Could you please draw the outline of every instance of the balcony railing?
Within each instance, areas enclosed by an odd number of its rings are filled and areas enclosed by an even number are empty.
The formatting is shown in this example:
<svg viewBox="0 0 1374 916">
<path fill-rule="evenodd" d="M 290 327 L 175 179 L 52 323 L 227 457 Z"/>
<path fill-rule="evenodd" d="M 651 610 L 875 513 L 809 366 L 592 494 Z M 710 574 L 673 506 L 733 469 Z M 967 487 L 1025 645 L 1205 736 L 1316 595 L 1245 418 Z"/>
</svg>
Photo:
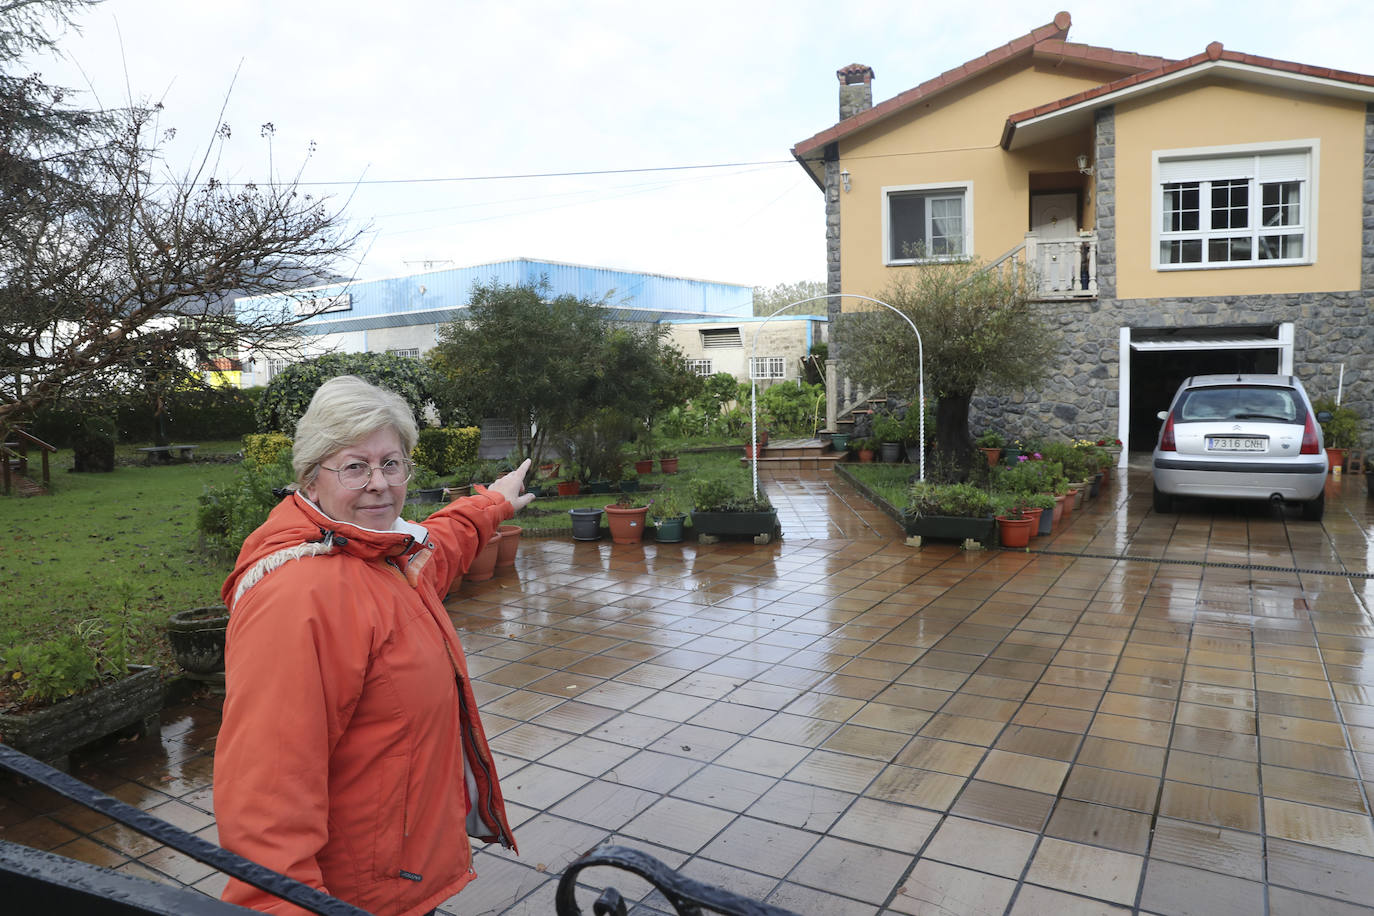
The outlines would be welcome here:
<svg viewBox="0 0 1374 916">
<path fill-rule="evenodd" d="M 1017 275 L 1024 271 L 1034 278 L 1037 299 L 1048 300 L 1097 297 L 1098 293 L 1097 266 L 1097 237 L 1095 232 L 1085 231 L 1072 238 L 1042 239 L 1034 232 L 1027 232 L 1023 242 L 992 262 L 987 269 Z"/>
</svg>

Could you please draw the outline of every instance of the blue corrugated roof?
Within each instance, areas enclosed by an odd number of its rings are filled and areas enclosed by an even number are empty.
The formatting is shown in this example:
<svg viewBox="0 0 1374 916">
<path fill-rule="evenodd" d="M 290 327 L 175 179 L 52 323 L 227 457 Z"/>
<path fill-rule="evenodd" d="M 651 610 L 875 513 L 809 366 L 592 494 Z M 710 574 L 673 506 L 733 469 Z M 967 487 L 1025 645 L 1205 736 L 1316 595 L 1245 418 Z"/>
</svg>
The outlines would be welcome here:
<svg viewBox="0 0 1374 916">
<path fill-rule="evenodd" d="M 238 299 L 235 307 L 243 312 L 282 306 L 284 300 L 322 299 L 347 294 L 350 308 L 316 315 L 303 322 L 300 329 L 308 333 L 327 333 L 312 330 L 313 324 L 328 325 L 328 333 L 351 330 L 445 321 L 436 315 L 467 306 L 473 284 L 525 285 L 547 279 L 551 296 L 568 295 L 601 301 L 625 317 L 619 320 L 701 320 L 719 316 L 727 320 L 748 315 L 752 309 L 752 287 L 550 261 L 518 259 L 468 267 L 431 271 L 406 276 L 315 287 L 280 296 Z M 395 324 L 361 324 L 386 316 L 415 316 Z"/>
</svg>

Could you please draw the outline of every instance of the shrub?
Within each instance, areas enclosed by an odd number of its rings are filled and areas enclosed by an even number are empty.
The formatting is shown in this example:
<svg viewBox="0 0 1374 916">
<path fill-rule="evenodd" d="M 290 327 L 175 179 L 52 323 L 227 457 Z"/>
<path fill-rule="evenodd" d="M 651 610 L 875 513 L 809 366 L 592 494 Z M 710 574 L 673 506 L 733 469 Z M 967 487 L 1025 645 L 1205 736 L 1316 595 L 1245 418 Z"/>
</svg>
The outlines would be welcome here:
<svg viewBox="0 0 1374 916">
<path fill-rule="evenodd" d="M 756 499 L 753 494 L 752 478 L 741 469 L 738 473 L 719 473 L 693 478 L 689 483 L 694 510 L 701 512 L 742 512 L 765 511 L 772 508 L 771 502 L 763 492 Z"/>
<path fill-rule="evenodd" d="M 420 430 L 417 444 L 411 457 L 414 461 L 442 476 L 452 473 L 458 468 L 476 461 L 481 438 L 480 427 L 451 428 L 447 427 L 428 427 Z"/>
<path fill-rule="evenodd" d="M 925 480 L 913 484 L 910 490 L 907 512 L 917 517 L 948 516 L 982 518 L 994 514 L 994 501 L 992 495 L 984 489 L 968 484 L 936 484 Z"/>
<path fill-rule="evenodd" d="M 759 423 L 768 427 L 774 434 L 783 435 L 809 436 L 814 432 L 816 421 L 824 415 L 824 388 L 820 385 L 788 383 L 772 385 L 758 394 Z M 743 403 L 747 406 L 748 398 L 746 393 Z"/>
<path fill-rule="evenodd" d="M 198 498 L 197 527 L 211 548 L 236 554 L 246 537 L 262 524 L 280 499 L 281 489 L 294 479 L 294 471 L 291 465 L 291 452 L 289 448 L 278 452 L 274 461 L 270 463 L 245 460 L 238 477 L 231 483 L 222 487 L 210 487 Z"/>
<path fill-rule="evenodd" d="M 293 441 L 283 433 L 272 432 L 270 433 L 251 433 L 243 436 L 243 452 L 245 464 L 256 466 L 267 466 L 274 465 L 283 451 L 290 451 Z"/>
<path fill-rule="evenodd" d="M 1331 413 L 1331 419 L 1321 424 L 1324 446 L 1332 448 L 1359 448 L 1362 440 L 1362 420 L 1359 414 L 1350 407 L 1336 404 L 1334 398 L 1324 397 L 1313 400 L 1313 407 L 1316 412 L 1327 411 Z"/>
<path fill-rule="evenodd" d="M 878 414 L 873 417 L 872 427 L 873 437 L 880 442 L 901 442 L 903 438 L 903 430 L 901 421 L 895 416 L 891 414 Z"/>
<path fill-rule="evenodd" d="M 82 418 L 72 438 L 72 445 L 74 453 L 74 472 L 109 472 L 114 470 L 115 428 L 112 420 L 101 416 L 89 415 Z"/>
<path fill-rule="evenodd" d="M 325 381 L 340 375 L 355 375 L 369 382 L 394 392 L 404 398 L 421 424 L 426 407 L 433 403 L 437 377 L 427 363 L 390 354 L 370 353 L 332 353 L 290 365 L 271 380 L 257 407 L 256 416 L 259 430 L 294 433 L 296 424 L 307 408 L 315 392 Z"/>
<path fill-rule="evenodd" d="M 1051 492 L 1062 489 L 1063 483 L 1062 467 L 1057 461 L 1041 460 L 1023 460 L 1011 465 L 1003 465 L 993 471 L 993 486 L 1000 491 L 1021 494 L 1031 494 Z"/>
</svg>

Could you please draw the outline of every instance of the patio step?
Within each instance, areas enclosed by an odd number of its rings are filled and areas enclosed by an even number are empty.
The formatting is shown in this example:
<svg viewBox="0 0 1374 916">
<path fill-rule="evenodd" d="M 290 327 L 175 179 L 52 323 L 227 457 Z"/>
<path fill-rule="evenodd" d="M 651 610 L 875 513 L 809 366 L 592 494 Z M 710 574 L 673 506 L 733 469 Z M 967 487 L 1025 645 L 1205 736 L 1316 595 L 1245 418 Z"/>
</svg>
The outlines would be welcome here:
<svg viewBox="0 0 1374 916">
<path fill-rule="evenodd" d="M 758 463 L 760 467 L 774 470 L 829 469 L 846 457 L 846 452 L 834 450 L 829 442 L 814 438 L 774 440 L 760 449 Z M 746 466 L 750 464 L 750 458 L 742 455 L 740 462 Z"/>
</svg>

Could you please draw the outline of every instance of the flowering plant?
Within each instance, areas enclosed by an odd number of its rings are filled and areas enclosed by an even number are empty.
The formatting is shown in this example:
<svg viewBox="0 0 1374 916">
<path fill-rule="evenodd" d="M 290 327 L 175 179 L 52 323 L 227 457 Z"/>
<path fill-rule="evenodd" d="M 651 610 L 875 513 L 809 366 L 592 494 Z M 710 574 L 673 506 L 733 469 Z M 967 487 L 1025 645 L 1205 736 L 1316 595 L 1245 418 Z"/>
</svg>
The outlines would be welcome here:
<svg viewBox="0 0 1374 916">
<path fill-rule="evenodd" d="M 1120 439 L 1114 438 L 1097 439 L 1096 445 L 1100 447 L 1121 447 L 1123 443 Z"/>
</svg>

